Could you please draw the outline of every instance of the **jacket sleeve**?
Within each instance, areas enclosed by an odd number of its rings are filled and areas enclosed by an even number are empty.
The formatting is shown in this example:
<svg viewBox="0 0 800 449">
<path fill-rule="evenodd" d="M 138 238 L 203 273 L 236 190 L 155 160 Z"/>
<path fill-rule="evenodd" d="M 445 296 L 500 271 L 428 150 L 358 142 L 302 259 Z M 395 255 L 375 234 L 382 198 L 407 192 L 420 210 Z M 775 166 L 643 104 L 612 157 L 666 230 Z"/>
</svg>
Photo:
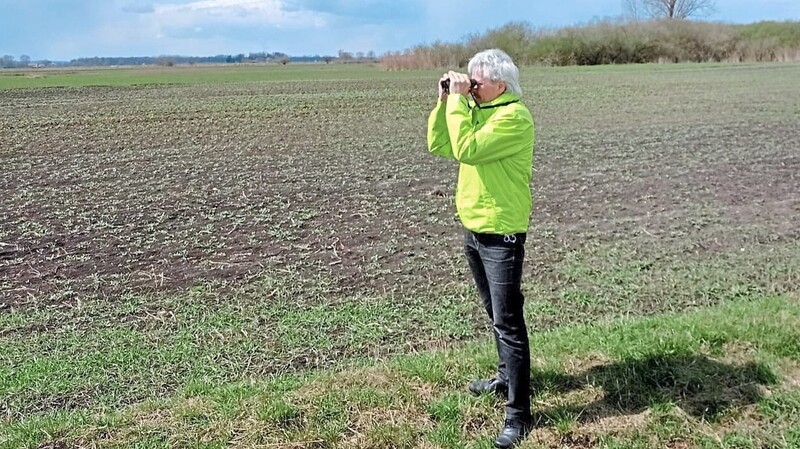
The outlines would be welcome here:
<svg viewBox="0 0 800 449">
<path fill-rule="evenodd" d="M 447 99 L 446 110 L 446 121 L 454 158 L 460 162 L 469 165 L 485 164 L 505 158 L 526 149 L 526 135 L 533 137 L 533 123 L 522 116 L 512 107 L 505 107 L 495 112 L 483 126 L 478 128 L 472 124 L 470 111 L 461 95 L 452 95 Z"/>
<path fill-rule="evenodd" d="M 436 106 L 430 114 L 428 119 L 427 138 L 428 148 L 431 154 L 447 158 L 454 158 L 447 127 L 446 116 L 446 105 L 443 101 L 438 101 Z"/>
</svg>

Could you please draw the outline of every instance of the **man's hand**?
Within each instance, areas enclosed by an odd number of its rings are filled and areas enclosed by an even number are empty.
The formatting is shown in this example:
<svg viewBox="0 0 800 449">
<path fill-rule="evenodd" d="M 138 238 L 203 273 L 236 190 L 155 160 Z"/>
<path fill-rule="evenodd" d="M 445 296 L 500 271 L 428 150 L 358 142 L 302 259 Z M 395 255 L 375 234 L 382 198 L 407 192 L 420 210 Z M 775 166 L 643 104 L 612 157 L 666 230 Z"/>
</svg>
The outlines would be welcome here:
<svg viewBox="0 0 800 449">
<path fill-rule="evenodd" d="M 439 81 L 438 87 L 439 91 L 439 100 L 443 102 L 447 100 L 448 95 L 444 90 L 442 86 L 442 82 L 449 78 L 449 73 L 444 73 L 446 74 L 443 74 Z"/>
<path fill-rule="evenodd" d="M 450 94 L 460 94 L 464 96 L 468 95 L 471 86 L 471 82 L 469 76 L 465 74 L 451 71 L 446 75 L 450 80 Z"/>
</svg>

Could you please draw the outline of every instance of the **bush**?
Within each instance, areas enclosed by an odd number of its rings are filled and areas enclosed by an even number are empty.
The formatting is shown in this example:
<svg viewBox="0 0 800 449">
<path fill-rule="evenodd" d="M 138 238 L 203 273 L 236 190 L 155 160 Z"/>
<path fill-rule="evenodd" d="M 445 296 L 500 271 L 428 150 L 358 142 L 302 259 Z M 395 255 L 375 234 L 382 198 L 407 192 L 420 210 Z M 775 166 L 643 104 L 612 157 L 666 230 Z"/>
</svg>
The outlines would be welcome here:
<svg viewBox="0 0 800 449">
<path fill-rule="evenodd" d="M 389 70 L 465 67 L 470 56 L 487 47 L 504 49 L 520 65 L 538 64 L 555 66 L 666 62 L 749 61 L 783 61 L 800 60 L 800 22 L 762 22 L 746 25 L 739 25 L 668 19 L 641 22 L 598 22 L 583 26 L 551 30 L 536 30 L 524 22 L 512 22 L 496 29 L 488 30 L 485 34 L 468 36 L 463 43 L 447 43 L 437 42 L 428 46 L 419 46 L 402 52 L 388 53 L 382 58 L 382 65 Z"/>
</svg>

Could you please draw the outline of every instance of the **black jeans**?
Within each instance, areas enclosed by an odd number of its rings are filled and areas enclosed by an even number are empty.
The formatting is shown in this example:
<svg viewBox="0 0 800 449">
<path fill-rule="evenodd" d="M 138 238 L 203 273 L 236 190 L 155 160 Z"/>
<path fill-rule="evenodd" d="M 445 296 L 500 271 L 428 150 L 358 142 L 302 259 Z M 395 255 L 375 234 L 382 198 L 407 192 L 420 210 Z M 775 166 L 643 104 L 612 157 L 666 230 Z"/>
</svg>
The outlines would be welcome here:
<svg viewBox="0 0 800 449">
<path fill-rule="evenodd" d="M 465 239 L 465 253 L 484 306 L 493 325 L 493 330 L 498 356 L 498 378 L 508 384 L 508 401 L 506 405 L 506 418 L 527 422 L 531 421 L 530 400 L 530 352 L 528 335 L 523 313 L 524 298 L 521 289 L 521 279 L 524 254 L 525 233 L 511 235 L 479 234 L 466 230 Z"/>
</svg>

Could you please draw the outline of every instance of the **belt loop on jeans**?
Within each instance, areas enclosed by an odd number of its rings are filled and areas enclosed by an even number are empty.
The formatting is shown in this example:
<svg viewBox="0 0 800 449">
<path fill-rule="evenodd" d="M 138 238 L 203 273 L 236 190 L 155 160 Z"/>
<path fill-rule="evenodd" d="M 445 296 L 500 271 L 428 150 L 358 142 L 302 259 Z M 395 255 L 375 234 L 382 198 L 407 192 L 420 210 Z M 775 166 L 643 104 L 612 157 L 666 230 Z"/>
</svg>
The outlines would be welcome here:
<svg viewBox="0 0 800 449">
<path fill-rule="evenodd" d="M 517 242 L 517 238 L 516 235 L 504 235 L 503 237 L 503 241 L 506 243 L 511 243 L 513 244 Z"/>
</svg>

